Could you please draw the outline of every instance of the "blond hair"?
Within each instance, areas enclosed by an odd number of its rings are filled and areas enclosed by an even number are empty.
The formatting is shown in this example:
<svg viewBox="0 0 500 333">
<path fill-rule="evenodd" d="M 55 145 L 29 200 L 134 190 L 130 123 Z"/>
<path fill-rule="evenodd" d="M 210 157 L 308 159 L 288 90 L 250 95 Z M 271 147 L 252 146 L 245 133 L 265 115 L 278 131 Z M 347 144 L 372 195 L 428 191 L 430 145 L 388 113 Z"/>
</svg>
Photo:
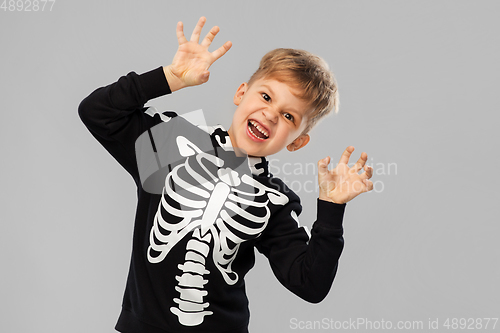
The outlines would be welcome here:
<svg viewBox="0 0 500 333">
<path fill-rule="evenodd" d="M 317 122 L 333 110 L 337 114 L 339 106 L 339 100 L 337 84 L 336 80 L 327 63 L 320 57 L 309 52 L 303 50 L 284 48 L 279 48 L 269 52 L 261 59 L 259 67 L 251 77 L 248 82 L 249 87 L 255 81 L 262 78 L 273 79 L 287 84 L 301 92 L 297 97 L 307 101 L 313 110 L 308 116 L 308 122 L 306 127 L 302 134 L 308 133 Z"/>
</svg>

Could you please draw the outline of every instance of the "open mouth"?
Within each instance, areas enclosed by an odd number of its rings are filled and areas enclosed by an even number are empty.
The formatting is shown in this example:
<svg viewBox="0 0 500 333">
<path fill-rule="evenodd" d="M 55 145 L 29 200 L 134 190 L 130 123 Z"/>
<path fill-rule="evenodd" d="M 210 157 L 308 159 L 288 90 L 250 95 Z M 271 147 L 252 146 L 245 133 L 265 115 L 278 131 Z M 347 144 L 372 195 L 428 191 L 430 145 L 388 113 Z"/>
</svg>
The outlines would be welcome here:
<svg viewBox="0 0 500 333">
<path fill-rule="evenodd" d="M 250 133 L 252 135 L 257 139 L 262 140 L 269 138 L 269 134 L 267 130 L 260 126 L 258 122 L 251 120 L 249 120 L 247 126 Z"/>
</svg>

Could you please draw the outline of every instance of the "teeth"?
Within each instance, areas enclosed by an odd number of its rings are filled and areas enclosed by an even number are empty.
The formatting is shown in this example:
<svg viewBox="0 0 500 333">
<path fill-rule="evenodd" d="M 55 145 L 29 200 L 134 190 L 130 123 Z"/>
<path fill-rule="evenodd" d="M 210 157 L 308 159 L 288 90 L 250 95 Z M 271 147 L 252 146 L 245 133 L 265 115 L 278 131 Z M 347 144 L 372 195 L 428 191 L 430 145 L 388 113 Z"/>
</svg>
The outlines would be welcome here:
<svg viewBox="0 0 500 333">
<path fill-rule="evenodd" d="M 269 133 L 263 128 L 260 126 L 259 125 L 259 124 L 252 120 L 250 120 L 250 122 L 254 127 L 258 129 L 260 133 L 261 133 L 267 137 L 269 137 Z"/>
<path fill-rule="evenodd" d="M 258 139 L 260 139 L 253 131 L 250 127 L 249 130 L 252 134 L 252 135 Z"/>
</svg>

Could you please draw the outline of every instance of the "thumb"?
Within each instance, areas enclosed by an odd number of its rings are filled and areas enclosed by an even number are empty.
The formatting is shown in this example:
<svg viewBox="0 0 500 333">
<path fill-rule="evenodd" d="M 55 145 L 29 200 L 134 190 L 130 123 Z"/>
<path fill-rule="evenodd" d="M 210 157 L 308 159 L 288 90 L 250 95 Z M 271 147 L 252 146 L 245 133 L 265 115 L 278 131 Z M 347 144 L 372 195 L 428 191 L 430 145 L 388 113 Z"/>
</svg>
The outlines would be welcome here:
<svg viewBox="0 0 500 333">
<path fill-rule="evenodd" d="M 318 161 L 318 170 L 320 174 L 328 172 L 328 166 L 330 161 L 330 157 L 328 155 L 327 157 Z"/>
<path fill-rule="evenodd" d="M 206 71 L 202 73 L 200 77 L 202 83 L 204 83 L 208 81 L 210 73 L 209 71 Z"/>
</svg>

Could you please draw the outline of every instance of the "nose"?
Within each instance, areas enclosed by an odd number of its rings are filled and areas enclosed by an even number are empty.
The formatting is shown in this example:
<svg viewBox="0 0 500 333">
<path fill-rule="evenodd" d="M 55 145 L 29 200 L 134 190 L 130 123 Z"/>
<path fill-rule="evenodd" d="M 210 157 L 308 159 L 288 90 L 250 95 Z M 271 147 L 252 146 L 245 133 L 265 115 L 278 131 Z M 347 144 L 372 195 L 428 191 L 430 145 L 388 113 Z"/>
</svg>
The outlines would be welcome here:
<svg viewBox="0 0 500 333">
<path fill-rule="evenodd" d="M 276 123 L 278 119 L 278 112 L 276 111 L 272 108 L 268 108 L 262 111 L 264 116 L 269 122 Z"/>
</svg>

